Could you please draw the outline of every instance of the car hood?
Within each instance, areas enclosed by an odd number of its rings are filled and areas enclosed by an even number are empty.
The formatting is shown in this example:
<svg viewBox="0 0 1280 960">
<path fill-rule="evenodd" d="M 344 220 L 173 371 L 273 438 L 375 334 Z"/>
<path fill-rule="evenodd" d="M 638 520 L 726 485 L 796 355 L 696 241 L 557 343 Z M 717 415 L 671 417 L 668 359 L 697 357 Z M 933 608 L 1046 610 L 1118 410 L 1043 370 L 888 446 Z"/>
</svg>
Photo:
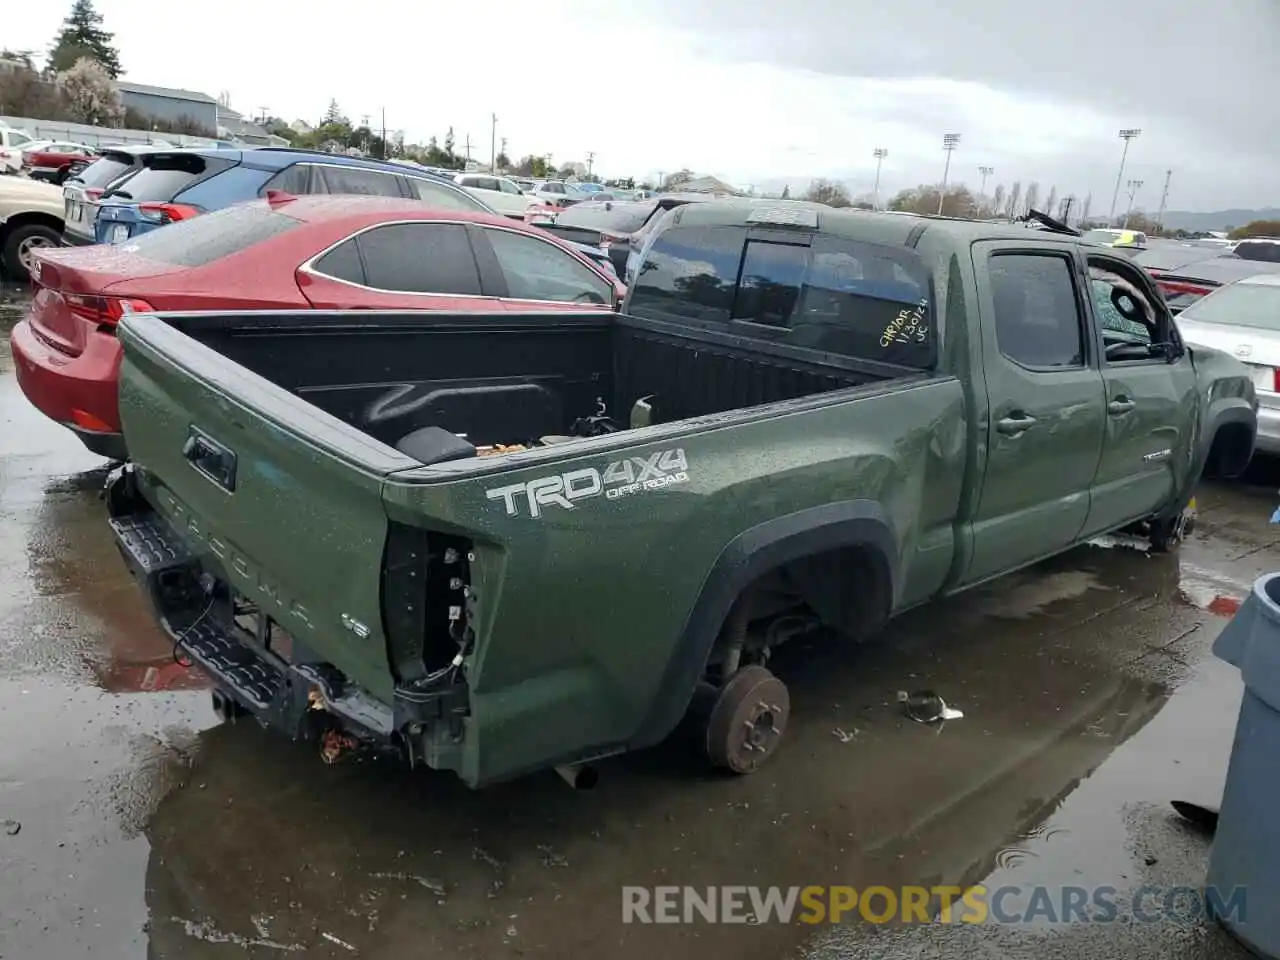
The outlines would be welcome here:
<svg viewBox="0 0 1280 960">
<path fill-rule="evenodd" d="M 21 177 L 2 177 L 0 181 L 0 221 L 21 212 L 37 211 L 47 213 L 61 219 L 63 215 L 63 196 L 61 188 L 50 184 Z"/>
</svg>

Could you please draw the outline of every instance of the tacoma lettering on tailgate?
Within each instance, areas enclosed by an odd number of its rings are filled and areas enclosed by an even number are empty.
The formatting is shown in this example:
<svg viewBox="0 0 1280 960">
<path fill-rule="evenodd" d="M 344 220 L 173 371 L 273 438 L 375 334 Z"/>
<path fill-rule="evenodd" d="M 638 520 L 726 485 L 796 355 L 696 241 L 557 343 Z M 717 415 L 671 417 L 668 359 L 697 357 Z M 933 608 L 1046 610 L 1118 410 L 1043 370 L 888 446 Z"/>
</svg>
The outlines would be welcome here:
<svg viewBox="0 0 1280 960">
<path fill-rule="evenodd" d="M 689 481 L 687 461 L 683 447 L 656 452 L 650 455 L 630 457 L 611 463 L 602 471 L 589 467 L 487 490 L 487 499 L 504 501 L 507 516 L 520 515 L 520 503 L 526 504 L 528 515 L 533 518 L 541 517 L 544 509 L 551 506 L 574 510 L 576 502 L 601 496 L 613 500 Z"/>
<path fill-rule="evenodd" d="M 160 490 L 159 497 L 171 523 L 197 547 L 204 546 L 225 565 L 228 574 L 236 578 L 238 587 L 252 600 L 256 595 L 269 599 L 308 629 L 314 629 L 309 612 L 303 604 L 283 594 L 280 585 L 269 578 L 265 572 L 231 543 L 206 529 L 202 521 L 167 490 Z"/>
</svg>

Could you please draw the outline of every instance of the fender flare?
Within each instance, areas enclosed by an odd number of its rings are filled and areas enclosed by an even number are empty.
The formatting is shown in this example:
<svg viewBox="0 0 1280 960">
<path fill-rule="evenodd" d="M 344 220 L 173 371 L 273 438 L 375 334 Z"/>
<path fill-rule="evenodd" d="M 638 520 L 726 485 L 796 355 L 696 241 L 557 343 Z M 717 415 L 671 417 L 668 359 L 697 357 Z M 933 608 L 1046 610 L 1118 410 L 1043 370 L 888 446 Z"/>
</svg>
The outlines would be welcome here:
<svg viewBox="0 0 1280 960">
<path fill-rule="evenodd" d="M 870 548 L 883 562 L 890 590 L 889 611 L 896 607 L 900 589 L 897 542 L 892 524 L 883 507 L 873 500 L 859 499 L 829 503 L 788 514 L 757 524 L 738 535 L 723 548 L 706 576 L 674 647 L 646 716 L 628 744 L 633 750 L 658 743 L 668 736 L 684 716 L 721 627 L 740 593 L 759 576 L 788 562 L 827 551 L 856 546 Z"/>
<path fill-rule="evenodd" d="M 1242 397 L 1227 397 L 1214 403 L 1205 416 L 1202 429 L 1195 446 L 1195 459 L 1183 485 L 1171 504 L 1159 515 L 1159 519 L 1167 519 L 1177 515 L 1191 499 L 1208 463 L 1208 458 L 1218 433 L 1222 427 L 1235 424 L 1245 425 L 1250 429 L 1251 447 L 1256 443 L 1257 417 L 1256 410 Z"/>
</svg>

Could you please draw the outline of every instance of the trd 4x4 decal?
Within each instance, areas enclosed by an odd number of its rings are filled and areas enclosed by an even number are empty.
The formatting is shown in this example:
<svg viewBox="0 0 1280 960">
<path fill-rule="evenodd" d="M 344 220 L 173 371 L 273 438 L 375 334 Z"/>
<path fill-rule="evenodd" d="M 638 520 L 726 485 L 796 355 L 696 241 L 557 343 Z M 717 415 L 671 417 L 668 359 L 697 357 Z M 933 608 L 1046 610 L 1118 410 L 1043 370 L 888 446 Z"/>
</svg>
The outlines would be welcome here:
<svg viewBox="0 0 1280 960">
<path fill-rule="evenodd" d="M 676 448 L 641 456 L 634 456 L 611 463 L 602 471 L 589 467 L 487 490 L 486 495 L 489 500 L 503 500 L 507 516 L 519 516 L 523 504 L 529 517 L 539 518 L 547 507 L 558 507 L 568 510 L 574 509 L 577 502 L 601 496 L 613 500 L 686 482 L 689 478 L 684 448 Z"/>
</svg>

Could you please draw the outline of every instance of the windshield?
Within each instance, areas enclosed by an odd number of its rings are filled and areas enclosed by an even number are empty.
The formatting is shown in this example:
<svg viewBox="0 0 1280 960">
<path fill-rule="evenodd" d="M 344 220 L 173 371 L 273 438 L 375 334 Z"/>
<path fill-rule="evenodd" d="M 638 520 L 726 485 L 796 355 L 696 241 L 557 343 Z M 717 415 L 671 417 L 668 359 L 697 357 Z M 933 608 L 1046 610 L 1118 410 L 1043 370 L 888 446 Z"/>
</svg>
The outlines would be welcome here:
<svg viewBox="0 0 1280 960">
<path fill-rule="evenodd" d="M 1252 283 L 1242 282 L 1225 286 L 1202 298 L 1178 314 L 1180 319 L 1203 323 L 1241 326 L 1276 331 L 1280 331 L 1280 285 L 1269 283 Z"/>
</svg>

